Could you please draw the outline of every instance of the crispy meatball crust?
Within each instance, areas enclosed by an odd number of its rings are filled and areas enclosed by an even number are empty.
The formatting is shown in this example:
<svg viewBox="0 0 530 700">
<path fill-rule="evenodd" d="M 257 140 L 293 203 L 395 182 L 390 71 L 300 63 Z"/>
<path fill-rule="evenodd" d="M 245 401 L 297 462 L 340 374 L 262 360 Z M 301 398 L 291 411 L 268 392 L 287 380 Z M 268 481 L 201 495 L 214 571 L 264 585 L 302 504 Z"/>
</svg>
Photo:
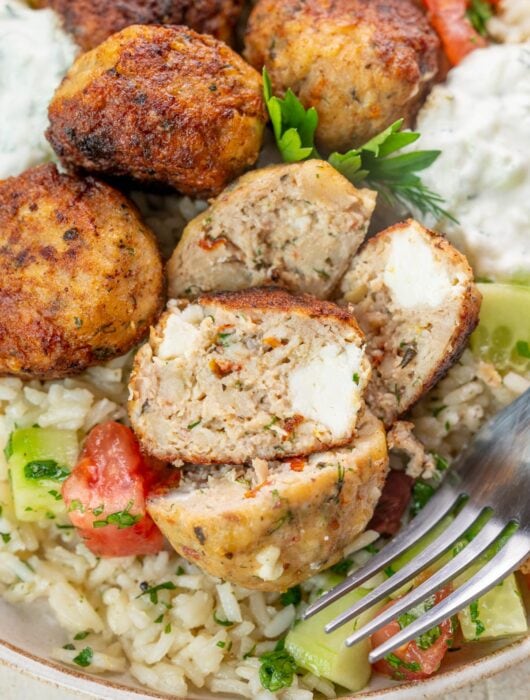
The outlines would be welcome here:
<svg viewBox="0 0 530 700">
<path fill-rule="evenodd" d="M 83 179 L 59 174 L 54 165 L 44 165 L 29 170 L 21 175 L 0 182 L 0 373 L 29 378 L 55 378 L 67 376 L 105 359 L 125 353 L 145 336 L 151 323 L 155 322 L 163 304 L 164 281 L 162 264 L 153 234 L 143 224 L 134 206 L 116 190 L 92 178 Z"/>
<path fill-rule="evenodd" d="M 424 14 L 412 0 L 307 0 L 301 4 L 298 0 L 258 0 L 251 14 L 247 30 L 245 57 L 259 70 L 264 64 L 269 71 L 275 92 L 282 95 L 290 86 L 306 107 L 314 106 L 319 113 L 318 142 L 323 149 L 345 150 L 361 144 L 394 121 L 402 117 L 410 124 L 438 70 L 439 41 Z"/>
<path fill-rule="evenodd" d="M 83 50 L 87 51 L 97 46 L 110 36 L 128 26 L 138 24 L 185 25 L 201 33 L 210 34 L 227 43 L 231 43 L 233 31 L 243 8 L 244 0 L 125 0 L 118 2 L 114 0 L 39 0 L 33 4 L 39 7 L 51 7 L 60 15 L 66 29 Z"/>
<path fill-rule="evenodd" d="M 79 57 L 56 92 L 49 108 L 50 127 L 47 132 L 48 139 L 65 166 L 108 175 L 129 177 L 144 183 L 163 183 L 191 196 L 208 196 L 217 194 L 233 179 L 256 162 L 259 153 L 266 119 L 260 75 L 231 49 L 212 37 L 198 34 L 184 27 L 131 26 L 111 37 L 97 48 Z"/>
</svg>

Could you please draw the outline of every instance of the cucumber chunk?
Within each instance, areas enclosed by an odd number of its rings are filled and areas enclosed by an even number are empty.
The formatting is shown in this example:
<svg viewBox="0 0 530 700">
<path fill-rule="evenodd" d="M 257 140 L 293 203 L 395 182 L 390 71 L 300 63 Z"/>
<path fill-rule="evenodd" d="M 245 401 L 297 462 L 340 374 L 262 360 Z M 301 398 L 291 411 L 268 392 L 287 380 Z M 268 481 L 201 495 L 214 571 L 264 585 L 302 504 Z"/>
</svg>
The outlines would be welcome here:
<svg viewBox="0 0 530 700">
<path fill-rule="evenodd" d="M 8 464 L 16 518 L 21 521 L 32 522 L 54 517 L 66 511 L 61 494 L 61 485 L 76 462 L 79 449 L 76 431 L 34 427 L 15 430 L 10 437 L 7 449 Z"/>
<path fill-rule="evenodd" d="M 530 368 L 530 313 L 530 287 L 511 284 L 486 283 L 478 285 L 483 298 L 480 312 L 479 325 L 471 337 L 471 349 L 475 355 L 494 364 L 499 371 L 506 372 L 511 369 L 517 372 L 527 372 Z"/>
<path fill-rule="evenodd" d="M 329 680 L 352 691 L 361 690 L 368 682 L 371 675 L 371 667 L 368 661 L 368 654 L 370 650 L 370 640 L 365 640 L 349 648 L 345 646 L 344 641 L 355 629 L 372 619 L 384 603 L 370 609 L 351 622 L 329 634 L 324 633 L 324 625 L 367 594 L 369 590 L 360 588 L 351 592 L 310 619 L 300 622 L 288 633 L 285 642 L 285 647 L 300 667 Z"/>
<path fill-rule="evenodd" d="M 511 636 L 525 634 L 528 630 L 527 618 L 525 608 L 515 574 L 512 574 L 470 606 L 457 614 L 465 641 L 484 641 Z M 480 570 L 480 566 L 475 566 L 455 580 L 455 584 L 459 586 Z"/>
</svg>

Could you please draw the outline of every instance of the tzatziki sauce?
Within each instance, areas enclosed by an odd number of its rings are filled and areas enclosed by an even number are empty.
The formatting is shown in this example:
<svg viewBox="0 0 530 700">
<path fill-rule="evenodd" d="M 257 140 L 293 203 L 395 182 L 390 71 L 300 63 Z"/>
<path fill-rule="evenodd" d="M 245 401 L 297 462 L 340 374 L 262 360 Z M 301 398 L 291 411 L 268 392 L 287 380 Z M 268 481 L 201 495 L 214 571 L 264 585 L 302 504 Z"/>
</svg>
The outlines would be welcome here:
<svg viewBox="0 0 530 700">
<path fill-rule="evenodd" d="M 44 135 L 48 124 L 47 113 L 48 104 L 61 80 L 73 61 L 78 49 L 72 40 L 61 28 L 59 18 L 51 9 L 33 10 L 19 0 L 0 0 L 0 179 L 18 174 L 33 165 L 52 159 L 53 152 Z"/>
<path fill-rule="evenodd" d="M 422 135 L 418 143 L 419 149 L 440 149 L 442 153 L 431 167 L 421 174 L 425 184 L 445 198 L 444 208 L 458 220 L 457 224 L 446 219 L 435 222 L 427 217 L 424 223 L 444 233 L 468 258 L 478 277 L 494 280 L 530 280 L 530 43 L 491 46 L 474 51 L 458 66 L 450 71 L 447 82 L 435 87 L 419 114 L 417 129 Z"/>
</svg>

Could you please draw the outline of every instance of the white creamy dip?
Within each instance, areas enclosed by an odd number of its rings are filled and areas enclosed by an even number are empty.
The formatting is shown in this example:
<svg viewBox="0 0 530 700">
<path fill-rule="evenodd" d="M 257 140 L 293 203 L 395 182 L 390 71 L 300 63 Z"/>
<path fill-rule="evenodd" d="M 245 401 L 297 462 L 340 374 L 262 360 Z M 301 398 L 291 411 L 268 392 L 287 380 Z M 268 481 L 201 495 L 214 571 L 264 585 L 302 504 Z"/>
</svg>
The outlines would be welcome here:
<svg viewBox="0 0 530 700">
<path fill-rule="evenodd" d="M 466 254 L 477 276 L 495 279 L 530 278 L 530 43 L 494 46 L 475 51 L 449 73 L 447 82 L 434 88 L 418 119 L 418 130 L 422 135 L 417 147 L 423 149 L 441 149 L 442 153 L 435 163 L 422 174 L 426 184 L 446 199 L 445 207 L 460 223 L 426 221 L 446 234 L 450 240 Z"/>
<path fill-rule="evenodd" d="M 52 150 L 44 136 L 44 132 L 47 127 L 47 111 L 48 103 L 66 71 L 74 60 L 78 48 L 60 26 L 59 20 L 52 10 L 33 10 L 17 0 L 0 0 L 0 179 L 18 174 L 29 167 L 52 158 Z"/>
</svg>

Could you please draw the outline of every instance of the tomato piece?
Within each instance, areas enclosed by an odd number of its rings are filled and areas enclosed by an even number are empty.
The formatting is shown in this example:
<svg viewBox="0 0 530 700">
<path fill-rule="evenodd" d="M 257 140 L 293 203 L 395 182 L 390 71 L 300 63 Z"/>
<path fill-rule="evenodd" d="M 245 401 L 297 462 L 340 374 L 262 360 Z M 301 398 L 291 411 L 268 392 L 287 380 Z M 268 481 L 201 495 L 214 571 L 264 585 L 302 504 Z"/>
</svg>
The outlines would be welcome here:
<svg viewBox="0 0 530 700">
<path fill-rule="evenodd" d="M 145 498 L 148 491 L 156 483 L 161 471 L 160 464 L 143 456 L 132 430 L 118 423 L 110 421 L 96 426 L 89 434 L 79 460 L 62 487 L 62 493 L 71 522 L 77 529 L 89 549 L 97 555 L 106 557 L 135 555 L 156 553 L 163 547 L 164 541 L 162 534 L 146 511 Z"/>
<path fill-rule="evenodd" d="M 466 15 L 468 4 L 467 0 L 422 0 L 428 11 L 429 21 L 440 37 L 444 50 L 451 65 L 457 65 L 464 57 L 477 48 L 487 46 L 487 41 L 476 31 Z"/>
<path fill-rule="evenodd" d="M 453 622 L 450 618 L 420 637 L 404 645 L 373 665 L 375 670 L 396 680 L 414 680 L 426 678 L 438 670 L 445 654 L 452 645 L 454 636 Z M 428 609 L 451 593 L 451 586 L 447 586 L 412 611 L 401 616 L 373 634 L 371 638 L 372 648 L 378 646 L 394 635 Z M 391 601 L 384 609 L 389 608 L 398 601 Z"/>
</svg>

